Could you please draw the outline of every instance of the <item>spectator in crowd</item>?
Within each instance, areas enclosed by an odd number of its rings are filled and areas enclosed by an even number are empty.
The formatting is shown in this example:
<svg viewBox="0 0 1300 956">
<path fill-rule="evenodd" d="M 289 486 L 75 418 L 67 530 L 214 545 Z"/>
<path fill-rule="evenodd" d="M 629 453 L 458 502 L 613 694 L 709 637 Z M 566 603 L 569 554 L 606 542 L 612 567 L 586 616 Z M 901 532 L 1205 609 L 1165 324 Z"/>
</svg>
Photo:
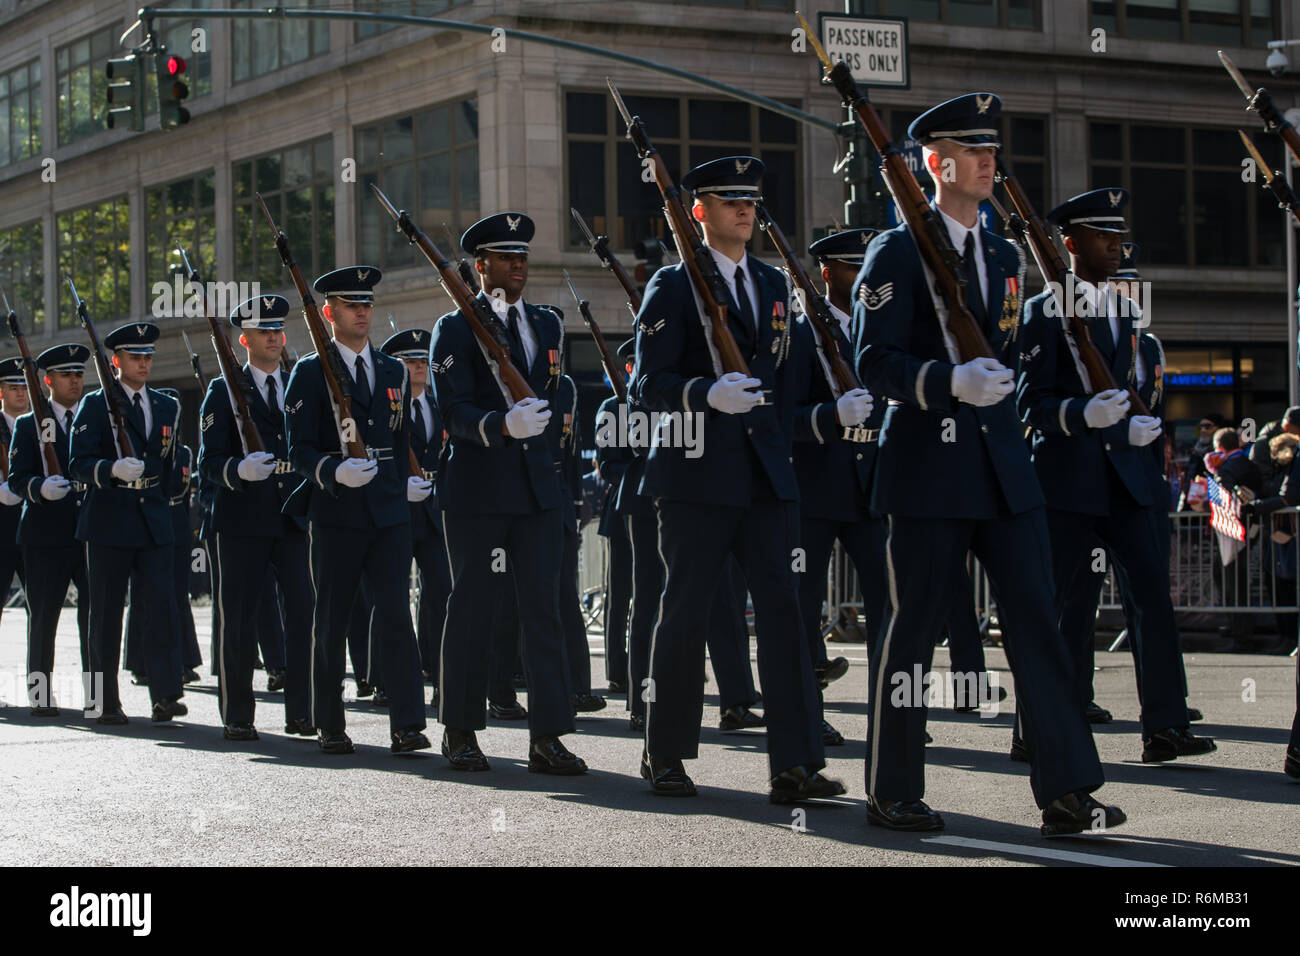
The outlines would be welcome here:
<svg viewBox="0 0 1300 956">
<path fill-rule="evenodd" d="M 1282 418 L 1268 423 L 1261 429 L 1249 451 L 1249 457 L 1259 470 L 1265 482 L 1265 495 L 1275 495 L 1289 465 L 1277 469 L 1271 445 L 1272 439 L 1281 434 L 1300 435 L 1300 406 L 1292 406 L 1286 410 Z"/>
<path fill-rule="evenodd" d="M 1280 610 L 1276 615 L 1279 639 L 1273 646 L 1262 648 L 1265 653 L 1288 653 L 1296 647 L 1297 629 L 1300 618 L 1295 611 L 1297 590 L 1297 517 L 1296 513 L 1274 514 L 1288 505 L 1286 486 L 1300 440 L 1300 429 L 1292 430 L 1284 428 L 1275 433 L 1268 443 L 1270 463 L 1275 478 L 1265 481 L 1265 490 L 1259 498 L 1242 506 L 1243 515 L 1257 515 L 1265 522 L 1263 529 L 1268 534 L 1263 553 L 1263 566 L 1271 571 L 1269 578 L 1273 583 L 1273 600 Z M 1300 409 L 1288 409 L 1288 418 L 1293 410 L 1300 413 Z M 1293 500 L 1296 496 L 1293 489 L 1290 496 Z M 1262 444 L 1262 437 L 1255 445 Z"/>
</svg>

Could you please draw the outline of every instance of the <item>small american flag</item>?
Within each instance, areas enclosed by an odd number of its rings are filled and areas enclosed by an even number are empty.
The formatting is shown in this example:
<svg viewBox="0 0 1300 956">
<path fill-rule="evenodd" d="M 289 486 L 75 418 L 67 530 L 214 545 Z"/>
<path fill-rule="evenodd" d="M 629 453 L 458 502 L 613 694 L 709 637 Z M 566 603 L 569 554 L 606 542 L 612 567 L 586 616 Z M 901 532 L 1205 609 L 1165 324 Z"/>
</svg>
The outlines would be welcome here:
<svg viewBox="0 0 1300 956">
<path fill-rule="evenodd" d="M 1239 518 L 1239 502 L 1236 496 L 1230 492 L 1224 490 L 1213 476 L 1206 475 L 1208 497 L 1211 509 L 1211 526 L 1217 531 L 1239 542 L 1245 542 L 1245 530 Z"/>
</svg>

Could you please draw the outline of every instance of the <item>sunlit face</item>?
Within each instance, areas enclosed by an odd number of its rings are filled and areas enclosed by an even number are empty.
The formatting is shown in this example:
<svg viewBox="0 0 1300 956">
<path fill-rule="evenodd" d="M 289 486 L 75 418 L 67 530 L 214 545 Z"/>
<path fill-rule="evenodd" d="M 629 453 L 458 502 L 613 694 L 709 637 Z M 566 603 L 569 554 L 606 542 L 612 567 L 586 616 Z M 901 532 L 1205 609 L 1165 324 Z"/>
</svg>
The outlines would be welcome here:
<svg viewBox="0 0 1300 956">
<path fill-rule="evenodd" d="M 997 146 L 966 146 L 950 140 L 938 140 L 928 146 L 925 152 L 927 167 L 938 188 L 945 193 L 979 202 L 988 199 L 993 191 L 996 166 Z"/>
<path fill-rule="evenodd" d="M 705 193 L 697 199 L 694 207 L 696 219 L 703 224 L 706 238 L 711 246 L 720 243 L 747 243 L 752 237 L 756 220 L 755 202 L 748 199 L 724 199 Z"/>
<path fill-rule="evenodd" d="M 242 330 L 239 341 L 248 351 L 250 362 L 261 365 L 278 363 L 285 344 L 286 338 L 283 330 L 258 329 L 249 328 Z"/>
<path fill-rule="evenodd" d="M 117 367 L 120 379 L 122 383 L 135 390 L 142 388 L 147 382 L 152 369 L 153 359 L 153 354 L 138 354 L 119 349 L 114 352 L 113 363 Z"/>
<path fill-rule="evenodd" d="M 71 409 L 79 402 L 82 396 L 84 387 L 84 372 L 80 370 L 74 371 L 50 371 L 46 373 L 44 380 L 51 393 L 51 398 L 62 406 Z"/>
<path fill-rule="evenodd" d="M 332 322 L 335 328 L 335 336 L 349 340 L 358 340 L 368 337 L 373 316 L 373 303 L 348 301 L 334 296 L 329 296 L 321 312 L 326 320 Z"/>
<path fill-rule="evenodd" d="M 515 301 L 521 296 L 528 278 L 529 266 L 527 252 L 517 252 L 507 253 L 484 251 L 476 257 L 476 267 L 480 275 L 484 290 L 490 295 L 500 288 L 508 301 Z"/>
<path fill-rule="evenodd" d="M 5 412 L 14 417 L 24 414 L 30 410 L 30 398 L 25 384 L 0 384 L 0 402 Z"/>
</svg>

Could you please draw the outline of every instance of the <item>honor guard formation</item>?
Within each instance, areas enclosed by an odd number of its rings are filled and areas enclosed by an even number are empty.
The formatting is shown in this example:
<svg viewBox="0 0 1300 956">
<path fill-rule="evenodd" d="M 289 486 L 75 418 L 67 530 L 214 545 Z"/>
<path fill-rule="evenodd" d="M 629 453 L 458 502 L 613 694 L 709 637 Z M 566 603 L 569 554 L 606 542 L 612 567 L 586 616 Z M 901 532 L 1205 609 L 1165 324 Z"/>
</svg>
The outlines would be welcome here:
<svg viewBox="0 0 1300 956">
<path fill-rule="evenodd" d="M 989 676 L 972 607 L 972 555 L 990 582 L 1016 695 L 1009 759 L 1026 762 L 1044 836 L 1108 830 L 1126 822 L 1124 811 L 1101 800 L 1104 775 L 1089 725 L 1111 719 L 1092 699 L 1094 627 L 1102 578 L 1091 558 L 1104 548 L 1130 614 L 1144 763 L 1209 756 L 1215 741 L 1195 734 L 1170 590 L 1170 528 L 1162 435 L 1162 350 L 1124 290 L 1138 278 L 1123 189 L 1104 183 L 1038 216 L 1003 160 L 997 95 L 971 92 L 924 111 L 907 131 L 924 149 L 918 182 L 844 67 L 823 62 L 877 148 L 902 221 L 892 229 L 844 228 L 794 251 L 765 207 L 762 160 L 748 155 L 711 159 L 674 181 L 639 120 L 610 88 L 642 163 L 653 171 L 680 259 L 635 286 L 599 236 L 592 249 L 622 281 L 635 315 L 635 335 L 609 353 L 582 299 L 613 389 L 597 413 L 597 478 L 607 489 L 597 518 L 608 545 L 604 678 L 628 703 L 630 732 L 644 737 L 638 773 L 656 795 L 695 796 L 687 762 L 698 757 L 707 651 L 719 686 L 722 730 L 766 729 L 769 800 L 782 804 L 842 796 L 845 784 L 824 775 L 827 748 L 845 744 L 823 713 L 822 690 L 850 671 L 846 658 L 828 658 L 820 621 L 828 567 L 837 543 L 856 569 L 869 636 L 868 729 L 864 774 L 868 824 L 899 830 L 942 830 L 944 819 L 925 803 L 926 698 L 898 686 L 930 670 L 935 643 L 947 636 L 963 712 L 1009 697 Z M 19 574 L 26 593 L 32 714 L 59 714 L 48 692 L 56 623 L 69 582 L 75 586 L 87 700 L 100 727 L 128 723 L 117 688 L 128 590 L 127 666 L 149 690 L 154 722 L 186 717 L 183 688 L 201 662 L 188 603 L 190 478 L 195 476 L 211 579 L 214 670 L 225 739 L 258 740 L 253 681 L 259 655 L 284 703 L 283 728 L 338 756 L 352 753 L 342 694 L 350 656 L 359 694 L 387 707 L 394 754 L 430 748 L 427 713 L 441 723 L 440 752 L 456 771 L 490 771 L 476 735 L 491 717 L 528 723 L 530 772 L 580 776 L 589 766 L 565 745 L 578 713 L 597 710 L 578 586 L 580 478 L 576 386 L 566 373 L 564 313 L 526 298 L 534 220 L 515 210 L 487 216 L 463 232 L 454 263 L 376 187 L 376 198 L 433 266 L 455 309 L 372 345 L 380 269 L 352 264 L 306 282 L 274 221 L 276 247 L 296 287 L 315 351 L 290 364 L 284 329 L 297 305 L 281 295 L 259 295 L 211 322 L 222 373 L 208 385 L 195 433 L 175 398 L 149 385 L 158 326 L 135 321 L 98 338 L 84 303 L 77 306 L 92 347 L 69 343 L 0 363 L 7 482 L 0 487 L 0 575 Z M 997 182 L 1007 184 L 1019 242 L 994 234 L 979 217 Z M 761 229 L 782 258 L 779 269 L 747 251 Z M 1280 496 L 1257 511 L 1300 500 L 1296 463 Z M 1044 269 L 1045 291 L 1025 298 L 1028 259 Z M 1286 773 L 1300 776 L 1300 722 L 1286 753 Z M 750 669 L 746 604 L 752 602 L 759 686 Z M 93 359 L 101 387 L 83 395 L 84 366 Z"/>
</svg>

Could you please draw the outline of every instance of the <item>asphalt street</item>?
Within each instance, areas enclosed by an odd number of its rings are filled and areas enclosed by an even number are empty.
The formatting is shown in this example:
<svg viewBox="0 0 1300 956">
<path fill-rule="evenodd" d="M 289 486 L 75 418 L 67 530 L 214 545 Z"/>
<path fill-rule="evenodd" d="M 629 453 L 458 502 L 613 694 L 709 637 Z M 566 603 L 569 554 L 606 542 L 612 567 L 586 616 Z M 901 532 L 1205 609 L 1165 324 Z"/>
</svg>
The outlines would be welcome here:
<svg viewBox="0 0 1300 956">
<path fill-rule="evenodd" d="M 1115 723 L 1094 729 L 1108 783 L 1100 794 L 1126 811 L 1130 822 L 1107 836 L 1041 839 L 1026 766 L 1007 760 L 1014 695 L 988 718 L 931 708 L 926 800 L 947 819 L 941 834 L 903 835 L 866 826 L 863 800 L 867 670 L 862 645 L 831 646 L 854 664 L 826 693 L 827 716 L 848 738 L 845 747 L 829 749 L 829 774 L 845 781 L 849 795 L 829 804 L 794 809 L 769 805 L 762 732 L 720 733 L 715 684 L 708 685 L 700 759 L 687 765 L 701 795 L 686 800 L 654 796 L 637 774 L 641 740 L 629 731 L 623 698 L 584 720 L 565 743 L 593 768 L 585 777 L 561 778 L 527 773 L 527 728 L 495 720 L 478 738 L 493 767 L 489 773 L 453 772 L 437 751 L 442 726 L 429 723 L 435 750 L 400 757 L 389 754 L 387 713 L 355 698 L 351 679 L 344 689 L 354 756 L 323 756 L 313 740 L 283 735 L 282 695 L 265 693 L 265 673 L 257 672 L 259 742 L 238 744 L 222 740 L 213 676 L 186 688 L 189 717 L 172 724 L 152 725 L 146 690 L 121 680 L 127 727 L 100 728 L 82 716 L 75 616 L 66 609 L 60 625 L 55 684 L 65 710 L 59 719 L 29 717 L 24 694 L 25 611 L 5 610 L 0 631 L 0 865 L 429 865 L 433 864 L 1010 865 L 1186 866 L 1300 863 L 1300 784 L 1280 772 L 1295 701 L 1295 660 L 1278 656 L 1195 654 L 1186 657 L 1192 700 L 1207 716 L 1195 729 L 1219 740 L 1217 754 L 1166 765 L 1143 765 L 1131 660 L 1127 653 L 1098 652 L 1097 700 L 1115 713 Z M 989 648 L 987 660 L 1005 686 L 1015 689 L 1001 651 Z M 195 608 L 205 657 L 209 646 L 207 608 Z M 594 675 L 604 675 L 598 639 L 592 638 Z M 939 649 L 934 667 L 947 667 L 947 651 Z"/>
</svg>

